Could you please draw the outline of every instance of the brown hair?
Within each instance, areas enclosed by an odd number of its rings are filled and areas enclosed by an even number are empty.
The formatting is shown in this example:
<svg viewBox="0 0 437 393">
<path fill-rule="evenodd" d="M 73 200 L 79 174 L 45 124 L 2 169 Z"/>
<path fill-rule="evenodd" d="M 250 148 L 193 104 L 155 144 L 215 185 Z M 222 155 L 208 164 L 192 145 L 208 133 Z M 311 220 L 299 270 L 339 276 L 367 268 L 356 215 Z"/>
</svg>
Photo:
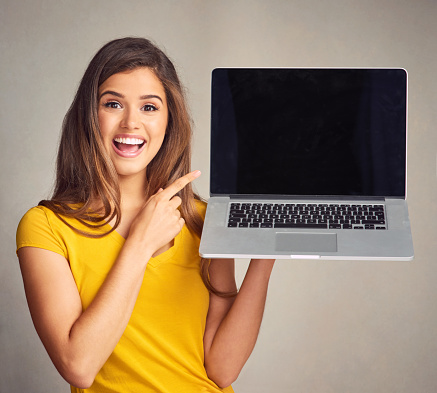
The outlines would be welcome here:
<svg viewBox="0 0 437 393">
<path fill-rule="evenodd" d="M 102 47 L 91 61 L 80 83 L 75 98 L 64 119 L 57 161 L 55 188 L 51 200 L 42 200 L 39 204 L 50 208 L 64 223 L 83 235 L 91 237 L 102 237 L 116 229 L 120 222 L 121 215 L 120 202 L 121 197 L 116 170 L 105 149 L 100 134 L 98 118 L 98 91 L 101 84 L 113 74 L 142 67 L 146 67 L 152 70 L 163 85 L 167 99 L 169 116 L 166 134 L 162 146 L 147 168 L 147 195 L 153 195 L 161 188 L 165 188 L 177 179 L 190 171 L 192 126 L 182 87 L 173 64 L 163 52 L 147 39 L 128 37 L 111 41 Z M 188 229 L 200 237 L 204 222 L 194 206 L 194 200 L 199 198 L 193 191 L 190 184 L 178 193 L 182 200 L 181 215 L 185 219 Z M 221 296 L 231 295 L 218 292 L 211 284 L 208 273 L 209 261 L 202 259 L 201 264 L 202 279 L 209 290 Z M 94 232 L 83 231 L 70 225 L 62 216 L 72 217 Z M 115 218 L 115 223 L 110 231 L 100 230 L 106 223 Z M 93 211 L 93 202 L 96 198 L 101 202 L 102 208 L 99 212 Z"/>
</svg>

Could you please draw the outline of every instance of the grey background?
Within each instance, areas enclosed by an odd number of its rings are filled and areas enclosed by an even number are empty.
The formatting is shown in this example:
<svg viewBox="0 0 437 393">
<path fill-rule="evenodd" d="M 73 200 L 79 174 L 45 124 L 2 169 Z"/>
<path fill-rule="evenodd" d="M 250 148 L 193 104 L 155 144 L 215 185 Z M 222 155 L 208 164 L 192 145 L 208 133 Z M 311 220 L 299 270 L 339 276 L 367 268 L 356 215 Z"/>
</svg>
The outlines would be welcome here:
<svg viewBox="0 0 437 393">
<path fill-rule="evenodd" d="M 436 176 L 437 156 L 436 109 L 437 73 L 437 2 L 433 0 L 233 1 L 196 1 L 102 0 L 88 1 L 0 0 L 1 59 L 0 125 L 1 139 L 1 170 L 0 353 L 0 392 L 66 392 L 69 388 L 57 374 L 35 332 L 27 309 L 15 249 L 15 232 L 18 221 L 25 211 L 49 194 L 53 179 L 54 161 L 61 123 L 87 64 L 98 48 L 111 39 L 129 35 L 143 36 L 153 39 L 174 61 L 186 86 L 195 125 L 193 168 L 202 170 L 203 176 L 196 181 L 197 191 L 208 197 L 209 137 L 209 86 L 211 69 L 218 66 L 403 67 L 409 71 L 409 103 L 408 198 L 416 256 L 414 262 L 351 262 L 283 261 L 275 264 L 264 319 L 256 349 L 233 387 L 239 393 L 290 392 L 336 393 L 343 392 L 437 392 L 436 280 L 437 188 Z M 240 260 L 236 272 L 240 283 L 248 261 Z"/>
</svg>

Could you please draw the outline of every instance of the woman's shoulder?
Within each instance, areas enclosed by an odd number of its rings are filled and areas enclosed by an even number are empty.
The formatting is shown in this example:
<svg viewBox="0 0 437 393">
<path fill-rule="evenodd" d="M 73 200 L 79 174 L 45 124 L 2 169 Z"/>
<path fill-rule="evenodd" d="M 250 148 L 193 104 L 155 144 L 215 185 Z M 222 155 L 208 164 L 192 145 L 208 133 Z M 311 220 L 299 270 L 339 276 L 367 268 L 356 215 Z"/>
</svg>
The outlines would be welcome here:
<svg viewBox="0 0 437 393">
<path fill-rule="evenodd" d="M 56 233 L 56 221 L 59 220 L 51 210 L 43 206 L 35 206 L 30 209 L 24 214 L 19 223 L 17 228 L 16 239 L 17 249 L 25 246 L 29 246 L 48 249 L 64 254 L 64 250 L 60 244 L 59 237 Z"/>
<path fill-rule="evenodd" d="M 49 225 L 49 216 L 54 215 L 54 213 L 49 209 L 43 206 L 38 205 L 31 208 L 24 214 L 19 223 L 19 228 L 40 225 Z"/>
<path fill-rule="evenodd" d="M 29 226 L 52 226 L 62 222 L 61 218 L 47 206 L 38 205 L 31 208 L 25 213 L 21 219 L 19 224 L 19 228 L 22 226 L 27 228 Z M 63 217 L 63 219 L 68 221 L 68 217 Z"/>
</svg>

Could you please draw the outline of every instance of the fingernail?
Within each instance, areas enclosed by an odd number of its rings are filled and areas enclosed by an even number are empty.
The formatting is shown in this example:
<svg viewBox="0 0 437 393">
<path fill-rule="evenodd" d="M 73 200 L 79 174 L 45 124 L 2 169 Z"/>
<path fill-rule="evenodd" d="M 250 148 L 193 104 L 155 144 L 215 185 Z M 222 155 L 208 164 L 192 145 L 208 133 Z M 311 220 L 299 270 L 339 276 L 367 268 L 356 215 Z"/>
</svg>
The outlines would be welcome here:
<svg viewBox="0 0 437 393">
<path fill-rule="evenodd" d="M 198 170 L 194 171 L 192 173 L 195 177 L 199 177 L 201 174 L 202 173 Z"/>
</svg>

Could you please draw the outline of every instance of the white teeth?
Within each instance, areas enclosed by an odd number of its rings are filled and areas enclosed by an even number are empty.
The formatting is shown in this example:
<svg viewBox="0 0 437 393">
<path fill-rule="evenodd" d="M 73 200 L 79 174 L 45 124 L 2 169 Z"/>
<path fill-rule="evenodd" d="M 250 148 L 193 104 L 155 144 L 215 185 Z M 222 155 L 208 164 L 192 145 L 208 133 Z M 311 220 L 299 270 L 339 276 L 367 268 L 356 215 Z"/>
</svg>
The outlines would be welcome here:
<svg viewBox="0 0 437 393">
<path fill-rule="evenodd" d="M 132 145 L 138 145 L 143 143 L 144 141 L 144 140 L 136 138 L 115 138 L 114 140 L 118 143 L 120 143 Z"/>
</svg>

